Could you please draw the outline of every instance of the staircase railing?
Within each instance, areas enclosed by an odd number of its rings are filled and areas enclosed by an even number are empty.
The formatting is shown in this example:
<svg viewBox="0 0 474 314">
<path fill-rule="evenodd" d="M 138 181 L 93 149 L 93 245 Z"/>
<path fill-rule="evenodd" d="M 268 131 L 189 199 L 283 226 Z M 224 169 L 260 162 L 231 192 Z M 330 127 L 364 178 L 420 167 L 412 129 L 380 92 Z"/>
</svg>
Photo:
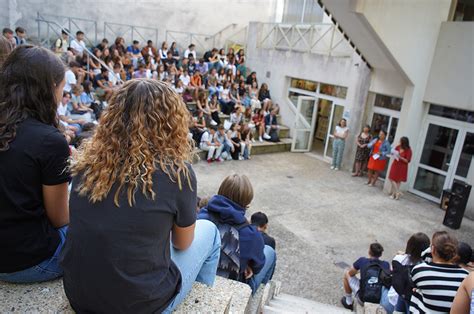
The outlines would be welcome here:
<svg viewBox="0 0 474 314">
<path fill-rule="evenodd" d="M 133 40 L 138 40 L 143 43 L 148 41 L 149 39 L 153 39 L 156 45 L 158 45 L 158 38 L 159 33 L 158 28 L 139 26 L 130 25 L 117 23 L 104 22 L 104 38 L 108 38 L 109 40 L 113 40 L 117 37 L 123 37 L 126 42 L 133 42 Z M 113 35 L 112 38 L 107 36 L 109 35 Z"/>
<path fill-rule="evenodd" d="M 42 21 L 53 21 L 60 25 L 61 29 L 68 29 L 71 34 L 74 34 L 71 38 L 75 37 L 75 33 L 80 30 L 84 32 L 84 38 L 87 44 L 91 46 L 97 45 L 98 35 L 98 29 L 96 20 L 80 18 L 64 16 L 47 14 L 42 14 L 37 11 L 38 34 L 38 40 L 43 44 L 47 42 L 49 45 L 50 35 L 51 28 L 47 27 L 46 30 L 46 36 L 42 36 Z"/>
<path fill-rule="evenodd" d="M 42 25 L 46 27 L 47 31 L 47 37 L 39 42 L 40 45 L 45 46 L 49 49 L 51 46 L 51 40 L 56 40 L 61 37 L 63 31 L 68 34 L 69 38 L 74 38 L 74 34 L 70 30 L 66 30 L 64 26 L 60 24 L 55 21 L 47 20 L 42 16 L 38 14 L 38 18 L 35 20 L 38 22 L 38 26 Z M 109 72 L 109 75 L 113 75 L 120 82 L 122 82 L 120 75 L 114 73 L 112 68 L 107 65 L 104 61 L 98 58 L 88 49 L 84 49 L 84 53 L 88 54 L 87 55 L 87 64 L 89 65 L 90 58 L 91 58 L 100 63 L 102 67 L 106 68 Z M 40 37 L 41 33 L 38 33 L 38 39 L 42 38 Z M 89 67 L 87 70 L 89 71 Z"/>
<path fill-rule="evenodd" d="M 320 54 L 331 56 L 344 57 L 348 57 L 352 55 L 353 49 L 344 35 L 339 31 L 335 25 L 331 24 L 293 24 L 271 23 L 261 23 L 261 27 L 259 27 L 257 46 L 259 48 L 284 50 Z"/>
</svg>

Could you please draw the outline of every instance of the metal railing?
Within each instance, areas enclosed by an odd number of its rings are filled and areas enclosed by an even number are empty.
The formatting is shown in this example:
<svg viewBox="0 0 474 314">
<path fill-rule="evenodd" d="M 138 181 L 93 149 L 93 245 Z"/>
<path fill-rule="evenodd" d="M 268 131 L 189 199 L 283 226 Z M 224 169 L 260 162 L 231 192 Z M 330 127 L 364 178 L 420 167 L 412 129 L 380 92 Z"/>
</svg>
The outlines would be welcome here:
<svg viewBox="0 0 474 314">
<path fill-rule="evenodd" d="M 202 55 L 206 51 L 214 46 L 214 39 L 213 35 L 195 33 L 187 32 L 175 31 L 167 30 L 165 39 L 170 46 L 172 42 L 176 42 L 179 50 L 182 51 L 186 50 L 188 45 L 192 43 L 195 45 L 196 51 L 198 55 Z"/>
<path fill-rule="evenodd" d="M 46 27 L 48 35 L 46 39 L 39 41 L 39 44 L 49 49 L 51 46 L 51 40 L 55 41 L 60 38 L 63 31 L 67 33 L 70 38 L 74 38 L 73 33 L 69 30 L 68 32 L 64 27 L 64 26 L 60 24 L 55 21 L 50 21 L 39 15 L 36 21 L 38 22 L 38 26 L 42 25 Z M 89 64 L 90 57 L 91 58 L 100 63 L 102 67 L 106 68 L 110 74 L 116 77 L 119 82 L 122 82 L 120 75 L 115 74 L 111 68 L 102 60 L 98 58 L 88 49 L 84 49 L 84 51 L 87 55 L 87 64 Z M 41 34 L 39 32 L 38 38 L 39 40 Z M 50 36 L 52 31 L 53 37 Z"/>
<path fill-rule="evenodd" d="M 46 41 L 50 44 L 49 40 L 51 40 L 50 35 L 51 29 L 48 27 L 45 29 L 42 29 L 41 21 L 46 21 L 44 20 L 53 21 L 59 25 L 60 25 L 61 29 L 68 29 L 71 34 L 73 34 L 71 38 L 75 38 L 75 33 L 80 30 L 84 32 L 84 39 L 86 43 L 90 46 L 96 45 L 98 38 L 97 39 L 98 33 L 97 23 L 95 20 L 72 17 L 62 16 L 58 15 L 44 14 L 37 12 L 38 34 L 38 38 L 42 43 Z M 46 35 L 42 34 L 42 30 L 46 31 Z"/>
<path fill-rule="evenodd" d="M 150 39 L 154 40 L 155 45 L 158 45 L 158 28 L 138 26 L 116 23 L 104 22 L 104 38 L 108 38 L 110 41 L 114 41 L 116 37 L 123 37 L 128 44 L 134 41 L 132 40 L 137 40 L 142 43 L 146 43 Z M 112 37 L 108 37 L 108 35 L 113 35 Z"/>
<path fill-rule="evenodd" d="M 348 41 L 335 25 L 331 24 L 299 24 L 261 23 L 258 33 L 257 46 L 259 48 L 285 50 L 310 53 L 322 54 L 330 56 L 345 57 L 351 56 L 354 51 Z"/>
</svg>

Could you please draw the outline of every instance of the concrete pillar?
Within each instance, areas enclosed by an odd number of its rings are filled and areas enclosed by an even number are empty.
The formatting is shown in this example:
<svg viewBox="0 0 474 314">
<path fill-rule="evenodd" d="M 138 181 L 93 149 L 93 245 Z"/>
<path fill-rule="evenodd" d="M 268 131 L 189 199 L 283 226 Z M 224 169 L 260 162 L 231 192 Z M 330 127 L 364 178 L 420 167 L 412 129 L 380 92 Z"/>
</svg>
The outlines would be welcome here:
<svg viewBox="0 0 474 314">
<path fill-rule="evenodd" d="M 343 159 L 343 166 L 345 169 L 352 170 L 352 166 L 354 162 L 356 151 L 356 147 L 355 142 L 356 138 L 360 132 L 363 121 L 364 113 L 370 84 L 371 72 L 366 63 L 361 60 L 360 56 L 354 53 L 352 60 L 352 67 L 350 72 L 350 76 L 348 90 L 346 98 L 348 106 L 351 108 L 349 112 L 348 125 L 350 131 L 346 140 L 346 144 Z"/>
</svg>

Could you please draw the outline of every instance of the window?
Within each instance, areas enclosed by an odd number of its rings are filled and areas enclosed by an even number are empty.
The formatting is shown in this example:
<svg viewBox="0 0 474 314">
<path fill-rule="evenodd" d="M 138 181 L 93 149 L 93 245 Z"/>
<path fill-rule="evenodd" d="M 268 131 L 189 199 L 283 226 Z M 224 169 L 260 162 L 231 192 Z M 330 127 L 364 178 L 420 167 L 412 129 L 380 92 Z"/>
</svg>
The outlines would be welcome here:
<svg viewBox="0 0 474 314">
<path fill-rule="evenodd" d="M 453 18 L 453 21 L 474 21 L 474 2 L 471 0 L 458 0 L 457 3 Z"/>
<path fill-rule="evenodd" d="M 430 104 L 429 113 L 431 115 L 433 115 L 451 119 L 465 122 L 472 123 L 474 124 L 474 112 L 470 111 L 453 108 L 446 107 L 438 105 Z"/>
<path fill-rule="evenodd" d="M 402 98 L 394 97 L 378 94 L 376 94 L 374 104 L 374 106 L 393 110 L 400 111 L 401 111 L 402 102 Z"/>
<path fill-rule="evenodd" d="M 317 88 L 317 82 L 299 79 L 296 79 L 292 78 L 290 87 L 304 90 L 312 92 L 316 92 Z"/>
<path fill-rule="evenodd" d="M 345 99 L 347 94 L 347 88 L 345 87 L 335 85 L 325 84 L 321 83 L 320 88 L 320 93 L 323 94 L 336 97 Z"/>
<path fill-rule="evenodd" d="M 312 0 L 286 0 L 285 2 L 283 16 L 283 23 L 294 24 L 308 24 L 321 23 L 323 18 L 323 11 L 316 1 Z"/>
</svg>

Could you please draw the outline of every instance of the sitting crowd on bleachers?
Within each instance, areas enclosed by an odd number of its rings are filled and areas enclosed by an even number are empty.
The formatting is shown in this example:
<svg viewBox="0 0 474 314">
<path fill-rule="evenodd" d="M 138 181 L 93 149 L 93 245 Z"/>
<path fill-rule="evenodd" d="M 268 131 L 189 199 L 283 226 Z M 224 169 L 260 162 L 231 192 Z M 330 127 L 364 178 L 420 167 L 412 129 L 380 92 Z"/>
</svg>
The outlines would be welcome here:
<svg viewBox="0 0 474 314">
<path fill-rule="evenodd" d="M 77 31 L 75 38 L 71 39 L 68 30 L 64 29 L 60 38 L 56 39 L 51 48 L 68 66 L 62 104 L 58 112 L 64 132 L 71 144 L 76 145 L 81 142 L 83 128 L 93 129 L 116 87 L 133 78 L 145 78 L 163 81 L 171 85 L 176 93 L 180 95 L 192 114 L 192 119 L 189 123 L 189 137 L 195 141 L 195 146 L 207 152 L 207 162 L 250 159 L 252 143 L 266 141 L 279 142 L 277 117 L 280 107 L 272 102 L 268 85 L 264 83 L 258 84 L 256 72 L 248 73 L 248 69 L 245 65 L 244 49 L 239 49 L 236 53 L 232 47 L 227 50 L 214 48 L 204 53 L 202 57 L 199 57 L 192 42 L 184 52 L 178 50 L 176 41 L 169 46 L 167 42 L 163 42 L 158 50 L 150 39 L 145 45 L 134 39 L 130 46 L 126 44 L 124 38 L 119 37 L 109 46 L 109 39 L 103 39 L 96 47 L 87 47 L 85 43 L 85 34 L 81 31 Z"/>
</svg>

